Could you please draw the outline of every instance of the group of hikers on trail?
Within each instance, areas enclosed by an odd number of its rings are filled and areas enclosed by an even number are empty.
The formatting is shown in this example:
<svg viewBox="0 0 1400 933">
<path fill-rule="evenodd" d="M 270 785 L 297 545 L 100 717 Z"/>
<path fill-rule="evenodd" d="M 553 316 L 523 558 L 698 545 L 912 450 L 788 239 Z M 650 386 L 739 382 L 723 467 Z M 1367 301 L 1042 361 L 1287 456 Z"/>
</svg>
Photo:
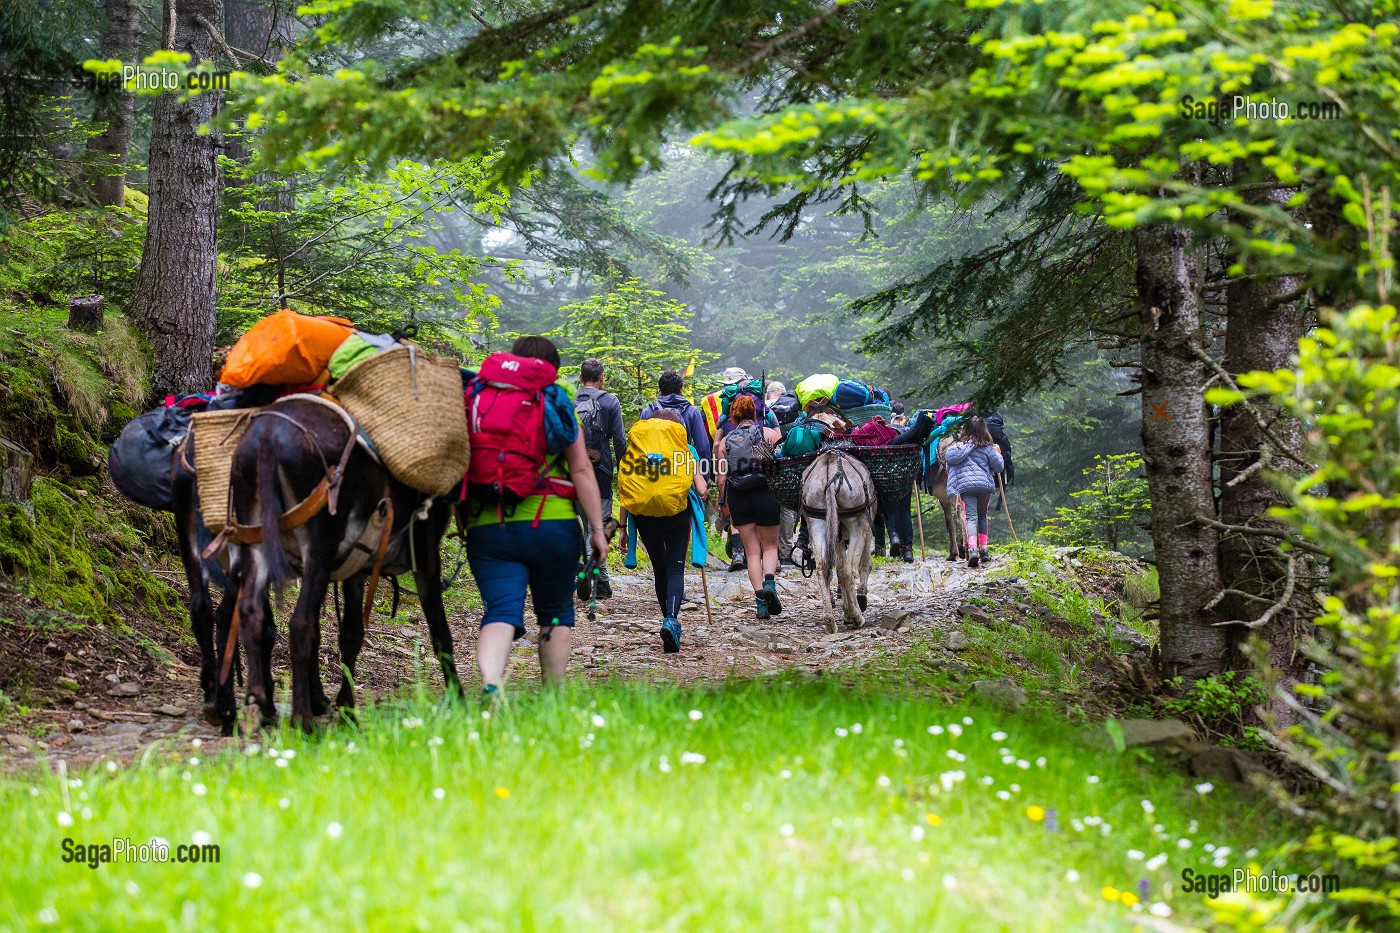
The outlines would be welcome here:
<svg viewBox="0 0 1400 933">
<path fill-rule="evenodd" d="M 629 429 L 599 359 L 582 360 L 577 384 L 562 375 L 559 349 L 545 336 L 521 336 L 507 352 L 490 354 L 475 371 L 419 348 L 410 333 L 367 334 L 342 319 L 309 317 L 285 310 L 256 324 L 233 348 L 214 393 L 179 397 L 131 421 L 108 455 L 112 478 L 124 494 L 146 506 L 177 511 L 185 507 L 172 477 L 198 474 L 196 551 L 208 562 L 227 545 L 283 547 L 300 560 L 307 543 L 290 532 L 323 511 L 335 516 L 340 477 L 360 447 L 418 504 L 394 517 L 388 478 L 383 496 L 373 491 L 326 573 L 368 578 L 367 612 L 380 572 L 401 555 L 415 520 L 427 521 L 436 504 L 455 510 L 469 567 L 483 601 L 476 656 L 487 703 L 501 689 L 513 644 L 524 635 L 527 595 L 539 627 L 540 664 L 545 683 L 561 682 L 569 666 L 577 601 L 612 597 L 606 559 L 615 536 L 627 567 L 636 567 L 639 542 L 652 564 L 663 652 L 681 651 L 686 562 L 706 567 L 711 519 L 727 537 L 735 570 L 746 570 L 758 620 L 783 613 L 776 580 L 781 565 L 811 569 L 807 517 L 781 503 L 773 484 L 783 464 L 831 448 L 902 446 L 923 459 L 922 483 L 934 462 L 946 468 L 946 492 L 966 503 L 968 562 L 973 568 L 986 561 L 991 496 L 1014 477 L 1001 417 L 979 417 L 966 403 L 907 415 L 904 406 L 864 381 L 817 373 L 793 388 L 730 366 L 717 390 L 690 401 L 681 373 L 662 373 L 656 395 Z M 243 431 L 260 415 L 276 415 L 313 444 L 326 477 L 300 502 L 263 503 L 261 527 L 236 514 L 235 501 L 248 502 L 250 477 L 230 468 Z M 914 561 L 910 484 L 883 495 L 874 514 L 876 553 Z M 328 458 L 298 418 L 275 410 L 280 404 L 310 405 L 351 427 L 342 451 Z M 268 545 L 260 529 L 281 510 L 282 542 Z M 191 602 L 197 637 L 207 655 L 199 612 Z M 276 495 L 275 480 L 255 495 Z M 407 549 L 408 563 L 417 573 L 420 561 Z"/>
<path fill-rule="evenodd" d="M 731 569 L 748 571 L 757 618 L 766 619 L 783 611 L 775 580 L 781 563 L 796 567 L 805 547 L 805 528 L 797 511 L 781 507 L 769 485 L 775 459 L 816 449 L 836 437 L 868 444 L 922 444 L 955 430 L 957 440 L 944 450 L 950 493 L 966 501 L 970 567 L 987 561 L 987 511 L 1001 475 L 1010 480 L 1009 445 L 999 416 L 973 416 L 967 405 L 917 412 L 912 419 L 885 393 L 862 384 L 859 392 L 842 380 L 789 393 L 782 383 L 756 380 L 738 366 L 724 371 L 722 388 L 693 402 L 685 397 L 683 376 L 670 370 L 659 378 L 657 398 L 641 409 L 640 419 L 627 431 L 619 399 L 606 389 L 606 372 L 600 360 L 582 360 L 577 392 L 563 379 L 556 386 L 573 398 L 578 437 L 562 451 L 550 451 L 550 474 L 573 482 L 579 516 L 570 500 L 528 497 L 506 515 L 482 508 L 468 533 L 468 558 L 485 603 L 479 653 L 484 690 L 498 689 L 512 643 L 522 634 L 526 590 L 540 623 L 540 665 L 547 680 L 560 678 L 567 664 L 575 598 L 604 601 L 613 594 L 605 562 L 614 529 L 627 567 L 637 566 L 638 541 L 650 559 L 661 620 L 659 635 L 665 654 L 681 650 L 686 561 L 703 568 L 707 559 L 707 518 L 715 510 L 735 549 Z M 901 502 L 882 503 L 878 521 L 888 533 L 890 557 L 914 560 L 910 491 Z M 559 368 L 559 352 L 546 338 L 520 338 L 511 353 L 539 357 Z M 887 415 L 857 423 L 858 409 L 882 405 Z M 867 405 L 837 405 L 840 391 Z M 708 508 L 711 485 L 717 490 L 717 510 Z M 584 573 L 577 572 L 577 554 L 584 556 Z"/>
</svg>

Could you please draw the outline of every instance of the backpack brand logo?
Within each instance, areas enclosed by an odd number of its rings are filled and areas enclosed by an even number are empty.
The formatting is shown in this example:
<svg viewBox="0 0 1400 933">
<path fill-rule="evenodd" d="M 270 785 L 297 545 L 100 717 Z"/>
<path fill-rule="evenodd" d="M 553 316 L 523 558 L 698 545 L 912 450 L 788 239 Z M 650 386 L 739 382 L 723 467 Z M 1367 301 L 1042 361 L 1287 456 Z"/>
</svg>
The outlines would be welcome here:
<svg viewBox="0 0 1400 933">
<path fill-rule="evenodd" d="M 501 368 L 510 371 L 518 371 L 520 367 L 519 362 L 514 360 L 506 360 L 501 363 Z"/>
</svg>

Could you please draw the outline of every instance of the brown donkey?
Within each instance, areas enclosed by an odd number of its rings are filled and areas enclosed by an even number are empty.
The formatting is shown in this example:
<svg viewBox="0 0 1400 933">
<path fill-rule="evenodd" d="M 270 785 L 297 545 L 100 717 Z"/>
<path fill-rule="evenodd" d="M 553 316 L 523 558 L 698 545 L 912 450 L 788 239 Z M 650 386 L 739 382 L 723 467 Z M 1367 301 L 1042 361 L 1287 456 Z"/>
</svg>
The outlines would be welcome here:
<svg viewBox="0 0 1400 933">
<path fill-rule="evenodd" d="M 440 543 L 450 518 L 450 500 L 432 500 L 393 479 L 356 434 L 353 422 L 339 406 L 314 396 L 291 396 L 251 414 L 249 424 L 235 451 L 231 477 L 233 520 L 225 534 L 235 543 L 230 568 L 231 585 L 237 594 L 233 612 L 220 614 L 215 641 L 225 656 L 235 636 L 242 640 L 247 668 L 247 691 L 265 726 L 276 719 L 269 663 L 274 632 L 267 593 L 299 575 L 300 589 L 289 623 L 293 720 L 307 731 L 329 707 L 319 672 L 320 619 L 331 581 L 344 580 L 345 610 L 338 635 L 343 677 L 335 705 L 345 711 L 354 706 L 353 673 L 364 636 L 364 624 L 379 577 L 412 571 L 435 653 L 441 665 L 449 695 L 461 695 L 442 596 Z M 227 657 L 223 657 L 219 678 L 219 713 L 226 732 L 231 731 L 236 713 Z"/>
</svg>

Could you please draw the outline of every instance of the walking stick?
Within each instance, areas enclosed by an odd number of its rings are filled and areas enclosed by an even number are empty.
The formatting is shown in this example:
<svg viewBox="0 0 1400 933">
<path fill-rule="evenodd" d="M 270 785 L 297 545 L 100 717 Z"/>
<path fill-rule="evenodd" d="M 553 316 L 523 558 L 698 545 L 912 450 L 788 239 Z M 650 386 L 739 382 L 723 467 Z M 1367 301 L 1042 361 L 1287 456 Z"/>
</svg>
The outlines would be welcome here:
<svg viewBox="0 0 1400 933">
<path fill-rule="evenodd" d="M 708 588 L 707 571 L 706 565 L 702 564 L 701 566 L 702 586 L 707 620 L 707 624 L 713 628 L 713 623 L 709 592 Z"/>
<path fill-rule="evenodd" d="M 1003 509 L 1008 521 L 1013 540 L 1019 543 L 1019 539 L 1010 515 L 1006 492 L 1002 474 L 998 473 L 996 476 L 1000 492 Z"/>
<path fill-rule="evenodd" d="M 923 510 L 921 492 L 917 482 L 915 486 L 916 499 L 918 507 L 916 514 L 918 522 L 918 526 L 920 542 L 920 557 L 922 561 L 927 559 L 925 543 L 924 526 L 922 520 L 922 514 Z"/>
</svg>

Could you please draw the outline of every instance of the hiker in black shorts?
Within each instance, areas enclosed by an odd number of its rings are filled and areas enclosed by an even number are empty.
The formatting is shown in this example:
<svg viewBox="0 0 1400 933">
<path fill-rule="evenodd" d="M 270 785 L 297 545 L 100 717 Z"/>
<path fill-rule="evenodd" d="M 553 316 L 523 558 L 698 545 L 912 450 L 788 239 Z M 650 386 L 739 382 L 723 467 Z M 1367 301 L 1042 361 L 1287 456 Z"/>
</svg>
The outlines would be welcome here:
<svg viewBox="0 0 1400 933">
<path fill-rule="evenodd" d="M 728 504 L 731 520 L 744 546 L 748 574 L 755 591 L 757 617 L 762 620 L 783 610 L 776 591 L 775 575 L 778 565 L 778 532 L 780 513 L 777 501 L 767 482 L 767 473 L 773 461 L 772 449 L 781 439 L 780 431 L 756 423 L 756 408 L 752 398 L 741 394 L 731 403 L 730 418 L 735 426 L 726 433 L 716 449 L 716 462 L 724 464 L 718 478 L 721 495 Z"/>
</svg>

